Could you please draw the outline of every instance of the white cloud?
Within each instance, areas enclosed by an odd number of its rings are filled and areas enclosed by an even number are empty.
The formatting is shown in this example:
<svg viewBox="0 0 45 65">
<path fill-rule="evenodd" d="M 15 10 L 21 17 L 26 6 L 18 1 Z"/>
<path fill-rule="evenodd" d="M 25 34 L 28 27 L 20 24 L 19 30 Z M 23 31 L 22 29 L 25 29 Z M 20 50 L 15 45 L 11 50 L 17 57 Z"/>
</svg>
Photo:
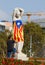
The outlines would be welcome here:
<svg viewBox="0 0 45 65">
<path fill-rule="evenodd" d="M 3 20 L 8 20 L 9 15 L 3 11 L 1 9 L 0 12 L 0 19 Z"/>
</svg>

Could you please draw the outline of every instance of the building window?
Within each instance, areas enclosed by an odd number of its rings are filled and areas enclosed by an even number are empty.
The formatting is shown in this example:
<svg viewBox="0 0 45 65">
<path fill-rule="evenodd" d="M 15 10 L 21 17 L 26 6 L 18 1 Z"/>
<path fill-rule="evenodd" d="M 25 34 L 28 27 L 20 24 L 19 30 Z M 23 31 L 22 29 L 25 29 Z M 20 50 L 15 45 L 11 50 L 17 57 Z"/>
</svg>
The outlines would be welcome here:
<svg viewBox="0 0 45 65">
<path fill-rule="evenodd" d="M 0 31 L 3 31 L 1 32 L 5 31 L 5 26 L 1 25 L 0 26 Z"/>
</svg>

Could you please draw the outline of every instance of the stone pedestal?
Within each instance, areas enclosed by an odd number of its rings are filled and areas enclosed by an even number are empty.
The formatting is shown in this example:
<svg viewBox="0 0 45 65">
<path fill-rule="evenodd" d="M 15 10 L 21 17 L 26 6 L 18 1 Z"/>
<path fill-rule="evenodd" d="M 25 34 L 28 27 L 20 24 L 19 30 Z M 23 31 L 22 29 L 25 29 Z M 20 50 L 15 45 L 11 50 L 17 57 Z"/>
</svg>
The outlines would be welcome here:
<svg viewBox="0 0 45 65">
<path fill-rule="evenodd" d="M 22 53 L 23 43 L 24 42 L 18 42 L 16 47 L 18 52 L 19 53 L 15 53 L 17 54 L 15 55 L 17 59 L 24 60 L 24 61 L 28 60 L 28 58 L 26 54 Z"/>
</svg>

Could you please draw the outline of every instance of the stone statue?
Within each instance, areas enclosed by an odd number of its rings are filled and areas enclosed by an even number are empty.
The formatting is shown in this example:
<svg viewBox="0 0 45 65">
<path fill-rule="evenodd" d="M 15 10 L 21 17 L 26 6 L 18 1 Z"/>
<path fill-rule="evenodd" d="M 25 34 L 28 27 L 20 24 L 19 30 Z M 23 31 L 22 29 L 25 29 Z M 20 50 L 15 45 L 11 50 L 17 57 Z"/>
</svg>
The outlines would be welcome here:
<svg viewBox="0 0 45 65">
<path fill-rule="evenodd" d="M 23 27 L 22 20 L 21 19 L 24 13 L 24 10 L 21 8 L 15 8 L 13 11 L 12 19 L 13 21 L 13 38 L 17 43 L 17 51 L 18 49 L 17 59 L 26 60 L 28 60 L 27 56 L 23 53 L 22 54 L 23 43 L 24 45 L 24 40 Z"/>
</svg>

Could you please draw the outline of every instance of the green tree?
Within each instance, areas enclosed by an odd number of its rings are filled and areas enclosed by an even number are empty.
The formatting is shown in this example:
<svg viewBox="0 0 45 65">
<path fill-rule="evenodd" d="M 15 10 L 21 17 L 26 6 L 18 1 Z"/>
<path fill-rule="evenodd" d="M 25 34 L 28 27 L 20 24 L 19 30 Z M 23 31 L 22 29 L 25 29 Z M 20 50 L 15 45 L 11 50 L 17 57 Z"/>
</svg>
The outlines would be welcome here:
<svg viewBox="0 0 45 65">
<path fill-rule="evenodd" d="M 6 45 L 8 36 L 10 33 L 10 31 L 9 30 L 5 30 L 5 32 L 0 32 L 0 58 L 3 54 L 4 57 L 6 55 L 7 47 L 7 43 Z M 7 33 L 8 33 L 8 34 L 7 35 Z"/>
<path fill-rule="evenodd" d="M 32 52 L 36 52 L 37 54 L 38 49 L 41 49 L 42 45 L 43 37 L 42 32 L 43 32 L 41 27 L 37 24 L 32 22 L 30 23 L 27 22 L 24 26 L 24 38 L 25 40 L 24 41 L 23 52 L 27 54 L 29 57 L 30 44 L 30 37 L 32 34 Z"/>
</svg>

